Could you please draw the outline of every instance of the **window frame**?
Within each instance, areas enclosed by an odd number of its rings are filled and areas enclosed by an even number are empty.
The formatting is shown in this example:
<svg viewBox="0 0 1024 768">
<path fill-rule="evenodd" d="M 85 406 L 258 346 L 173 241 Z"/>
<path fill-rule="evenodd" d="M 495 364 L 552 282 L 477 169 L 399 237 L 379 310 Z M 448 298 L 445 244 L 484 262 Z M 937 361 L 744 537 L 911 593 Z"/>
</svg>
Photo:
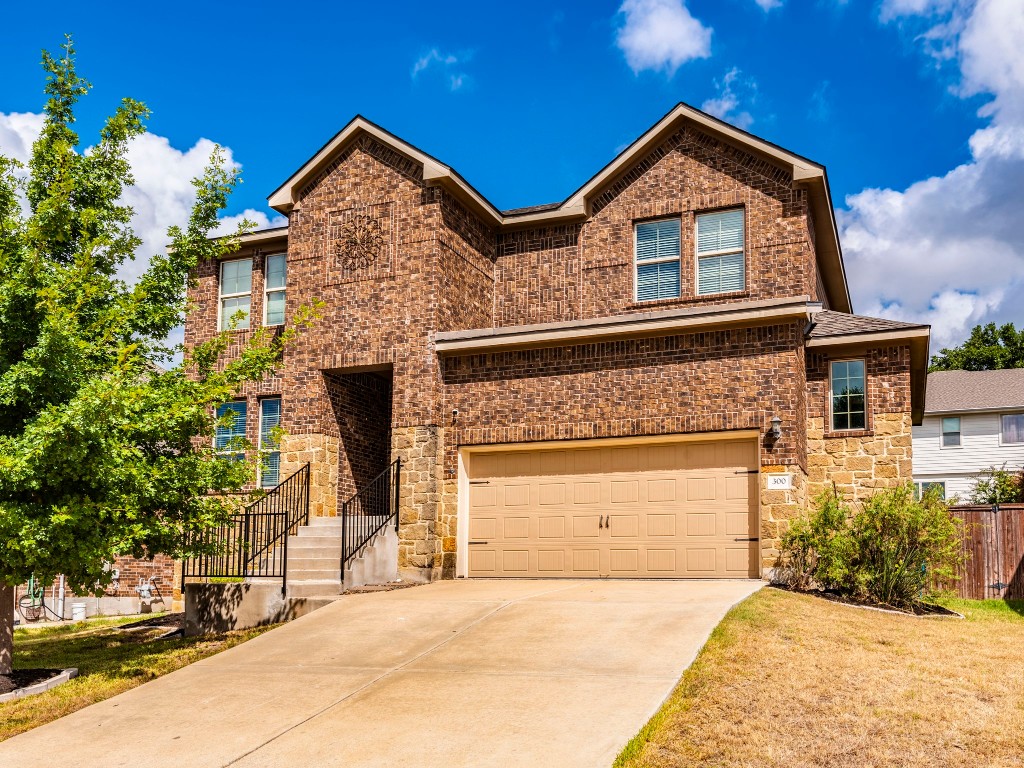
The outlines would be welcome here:
<svg viewBox="0 0 1024 768">
<path fill-rule="evenodd" d="M 940 428 L 939 432 L 940 442 L 940 449 L 959 449 L 963 448 L 962 437 L 962 417 L 958 416 L 942 416 L 940 419 Z M 949 419 L 956 419 L 958 429 L 954 432 L 947 432 L 945 429 L 945 421 Z M 948 445 L 946 443 L 946 434 L 957 434 L 957 443 Z"/>
<path fill-rule="evenodd" d="M 280 293 L 286 297 L 287 275 L 287 256 L 286 252 L 275 253 L 267 254 L 264 259 L 264 270 L 263 311 L 263 325 L 266 327 L 277 327 L 285 325 L 284 317 L 280 323 L 269 323 L 268 320 L 269 299 L 271 294 Z M 280 257 L 284 260 L 284 265 L 285 287 L 273 288 L 268 287 L 269 262 L 271 258 Z"/>
<path fill-rule="evenodd" d="M 240 405 L 244 411 L 241 438 L 244 441 L 248 439 L 248 399 L 240 398 L 227 401 L 216 407 L 214 411 L 215 419 L 219 420 L 222 416 L 218 412 L 220 408 L 231 405 Z M 244 460 L 246 452 L 217 446 L 218 436 L 215 428 L 213 439 L 213 448 L 216 455 L 234 457 L 234 460 Z"/>
<path fill-rule="evenodd" d="M 633 267 L 634 288 L 633 297 L 634 303 L 641 304 L 648 304 L 659 301 L 668 301 L 681 299 L 683 295 L 682 270 L 682 216 L 663 216 L 657 218 L 633 221 Z M 679 248 L 676 256 L 666 256 L 642 260 L 638 259 L 638 234 L 640 226 L 661 221 L 675 221 L 679 228 Z M 639 269 L 641 264 L 646 265 L 668 263 L 676 262 L 679 270 L 679 282 L 678 293 L 674 296 L 658 297 L 651 299 L 640 299 L 639 294 Z"/>
<path fill-rule="evenodd" d="M 693 239 L 694 243 L 694 295 L 698 298 L 741 294 L 747 292 L 747 240 L 746 207 L 741 205 L 717 209 L 695 212 L 694 219 Z M 742 243 L 741 248 L 720 249 L 716 251 L 701 253 L 699 249 L 699 233 L 700 221 L 702 217 L 731 212 L 736 210 L 741 213 L 743 222 Z M 726 291 L 721 290 L 707 293 L 700 293 L 700 263 L 702 258 L 718 258 L 736 253 L 742 254 L 743 272 L 743 284 L 739 289 Z"/>
<path fill-rule="evenodd" d="M 246 327 L 238 326 L 231 330 L 239 331 L 250 330 L 252 326 L 252 257 L 224 259 L 219 262 L 218 269 L 218 309 L 217 324 L 218 332 L 229 330 L 223 326 L 224 320 L 224 300 L 248 296 L 250 301 L 247 316 Z M 247 292 L 224 293 L 224 267 L 230 263 L 243 262 L 247 260 L 250 264 L 250 287 Z"/>
<path fill-rule="evenodd" d="M 868 388 L 867 358 L 853 357 L 828 360 L 828 383 L 827 394 L 828 430 L 829 434 L 846 433 L 870 432 Z M 833 375 L 834 365 L 838 363 L 848 363 L 851 362 L 860 362 L 863 366 L 863 378 L 864 390 L 863 394 L 864 404 L 864 427 L 837 429 L 835 425 L 833 408 L 834 404 L 834 379 Z"/>
<path fill-rule="evenodd" d="M 941 486 L 942 490 L 942 495 L 941 497 L 944 502 L 947 498 L 947 484 L 945 480 L 938 480 L 934 481 L 914 481 L 915 500 L 920 500 L 926 491 L 925 486 Z"/>
<path fill-rule="evenodd" d="M 1003 421 L 1004 417 L 1015 417 L 1024 418 L 1024 413 L 1020 412 L 1011 412 L 1009 413 L 999 413 L 999 445 L 1012 447 L 1019 446 L 1024 446 L 1024 440 L 1016 441 L 1008 441 L 1004 439 L 1004 434 Z"/>
<path fill-rule="evenodd" d="M 268 456 L 274 453 L 278 454 L 278 473 L 277 482 L 272 485 L 268 486 L 264 484 L 264 428 L 264 403 L 272 401 L 278 401 L 278 426 L 280 426 L 280 421 L 283 405 L 283 400 L 281 395 L 274 395 L 261 398 L 258 401 L 259 418 L 258 419 L 258 434 L 257 449 L 260 459 L 258 470 L 258 485 L 265 490 L 275 487 L 281 483 L 280 473 L 280 454 L 281 456 L 280 444 L 278 444 L 274 450 L 267 450 L 266 455 Z"/>
</svg>

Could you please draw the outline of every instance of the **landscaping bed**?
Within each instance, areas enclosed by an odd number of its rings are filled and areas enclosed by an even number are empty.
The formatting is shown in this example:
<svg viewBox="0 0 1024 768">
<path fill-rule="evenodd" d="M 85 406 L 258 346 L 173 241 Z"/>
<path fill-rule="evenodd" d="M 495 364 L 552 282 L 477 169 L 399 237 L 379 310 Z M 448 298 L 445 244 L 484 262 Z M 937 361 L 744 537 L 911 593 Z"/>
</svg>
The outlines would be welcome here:
<svg viewBox="0 0 1024 768">
<path fill-rule="evenodd" d="M 615 761 L 617 768 L 673 768 L 685 766 L 773 766 L 793 768 L 808 766 L 936 766 L 963 765 L 1018 766 L 1024 764 L 1024 602 L 942 600 L 942 605 L 965 616 L 965 620 L 915 620 L 909 615 L 854 609 L 809 595 L 765 588 L 733 609 L 714 632 L 667 702 Z"/>
<path fill-rule="evenodd" d="M 0 696 L 21 689 L 28 688 L 47 681 L 61 674 L 63 669 L 29 669 L 25 670 L 16 670 L 9 674 L 0 674 Z"/>
<path fill-rule="evenodd" d="M 825 590 L 798 590 L 783 584 L 773 584 L 770 588 L 800 593 L 837 603 L 863 608 L 916 616 L 928 616 L 958 618 L 964 618 L 963 615 L 942 605 L 920 601 L 914 603 L 907 607 L 895 606 L 876 602 L 866 599 L 844 595 L 835 591 Z"/>
</svg>

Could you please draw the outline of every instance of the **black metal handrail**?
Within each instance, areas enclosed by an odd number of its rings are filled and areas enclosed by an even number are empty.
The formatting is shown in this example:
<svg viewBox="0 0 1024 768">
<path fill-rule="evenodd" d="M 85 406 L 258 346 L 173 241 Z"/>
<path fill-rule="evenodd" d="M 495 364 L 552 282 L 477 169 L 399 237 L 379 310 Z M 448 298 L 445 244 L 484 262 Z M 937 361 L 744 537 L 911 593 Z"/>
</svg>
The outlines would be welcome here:
<svg viewBox="0 0 1024 768">
<path fill-rule="evenodd" d="M 342 527 L 341 571 L 343 580 L 346 566 L 351 560 L 360 555 L 373 538 L 391 523 L 398 531 L 399 499 L 401 461 L 397 458 L 391 465 L 341 505 Z"/>
<path fill-rule="evenodd" d="M 298 526 L 308 523 L 310 467 L 306 464 L 278 485 L 231 517 L 227 523 L 204 532 L 197 539 L 185 545 L 210 553 L 187 559 L 183 562 L 182 585 L 187 577 L 214 578 L 281 578 L 283 590 L 287 577 L 287 542 Z"/>
</svg>

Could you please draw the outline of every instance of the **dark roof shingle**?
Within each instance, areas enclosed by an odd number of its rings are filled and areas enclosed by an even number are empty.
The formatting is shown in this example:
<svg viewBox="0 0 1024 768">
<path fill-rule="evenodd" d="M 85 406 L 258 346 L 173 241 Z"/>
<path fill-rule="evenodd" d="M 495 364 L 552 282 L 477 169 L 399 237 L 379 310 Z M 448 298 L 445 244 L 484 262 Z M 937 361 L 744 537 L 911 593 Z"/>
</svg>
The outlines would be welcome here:
<svg viewBox="0 0 1024 768">
<path fill-rule="evenodd" d="M 934 413 L 979 410 L 994 410 L 1004 408 L 1024 408 L 1024 368 L 983 371 L 967 371 L 957 370 L 932 372 L 928 376 L 925 413 Z"/>
<path fill-rule="evenodd" d="M 821 310 L 814 314 L 812 320 L 813 324 L 807 334 L 808 338 L 819 338 L 860 334 L 876 333 L 929 327 L 925 325 L 856 315 L 828 310 Z"/>
</svg>

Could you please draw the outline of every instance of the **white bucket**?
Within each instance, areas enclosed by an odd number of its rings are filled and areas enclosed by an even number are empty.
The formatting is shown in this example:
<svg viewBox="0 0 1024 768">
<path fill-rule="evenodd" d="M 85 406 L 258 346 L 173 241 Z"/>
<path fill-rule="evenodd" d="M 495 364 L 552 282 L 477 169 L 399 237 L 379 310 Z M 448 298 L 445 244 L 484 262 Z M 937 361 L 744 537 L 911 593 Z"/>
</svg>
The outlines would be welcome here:
<svg viewBox="0 0 1024 768">
<path fill-rule="evenodd" d="M 73 621 L 82 621 L 86 619 L 86 603 L 75 602 L 71 604 L 71 617 Z"/>
</svg>

